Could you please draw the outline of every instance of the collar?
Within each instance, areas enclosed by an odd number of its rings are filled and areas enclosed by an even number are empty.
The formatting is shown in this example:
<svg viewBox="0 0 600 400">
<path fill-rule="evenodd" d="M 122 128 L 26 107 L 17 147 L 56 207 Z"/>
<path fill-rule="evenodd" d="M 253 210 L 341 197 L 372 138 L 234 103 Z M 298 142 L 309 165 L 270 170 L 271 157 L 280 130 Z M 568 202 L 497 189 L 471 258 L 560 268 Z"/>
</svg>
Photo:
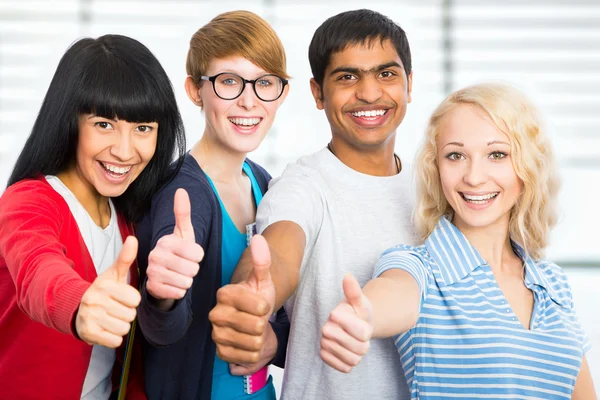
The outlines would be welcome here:
<svg viewBox="0 0 600 400">
<path fill-rule="evenodd" d="M 429 253 L 436 263 L 444 285 L 450 286 L 468 276 L 474 269 L 487 263 L 481 256 L 475 247 L 471 245 L 463 233 L 444 215 L 439 221 L 431 235 L 426 239 L 424 244 Z M 540 264 L 527 255 L 522 246 L 511 240 L 513 249 L 523 262 L 525 267 L 525 285 L 532 290 L 533 284 L 543 288 L 555 302 L 564 307 L 568 305 L 565 296 L 560 296 L 551 284 L 550 275 L 553 275 L 551 268 L 542 268 Z"/>
</svg>

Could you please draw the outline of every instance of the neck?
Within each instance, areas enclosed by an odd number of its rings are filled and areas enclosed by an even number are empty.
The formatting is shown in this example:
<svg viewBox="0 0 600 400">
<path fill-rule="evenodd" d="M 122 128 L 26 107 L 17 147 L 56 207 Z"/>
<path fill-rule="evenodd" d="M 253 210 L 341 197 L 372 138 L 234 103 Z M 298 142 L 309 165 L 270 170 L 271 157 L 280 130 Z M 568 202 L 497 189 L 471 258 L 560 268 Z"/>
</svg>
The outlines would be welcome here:
<svg viewBox="0 0 600 400">
<path fill-rule="evenodd" d="M 213 181 L 229 183 L 238 181 L 242 176 L 242 167 L 247 153 L 234 152 L 215 139 L 205 131 L 202 137 L 191 150 L 190 153 L 196 160 L 201 167 Z"/>
<path fill-rule="evenodd" d="M 99 226 L 106 227 L 110 221 L 111 213 L 108 198 L 102 195 L 84 178 L 83 178 L 75 166 L 57 174 L 57 176 L 66 187 L 71 191 L 93 220 Z"/>
<path fill-rule="evenodd" d="M 344 164 L 358 172 L 369 175 L 376 176 L 390 176 L 398 174 L 401 170 L 400 158 L 397 159 L 394 152 L 395 138 L 394 134 L 387 142 L 377 147 L 360 149 L 350 146 L 347 142 L 333 138 L 328 146 L 330 151 Z"/>
<path fill-rule="evenodd" d="M 484 227 L 476 227 L 468 226 L 461 220 L 455 217 L 454 223 L 461 231 L 489 265 L 494 273 L 505 273 L 511 264 L 507 262 L 517 257 L 512 248 L 509 233 L 509 215 L 491 224 Z"/>
</svg>

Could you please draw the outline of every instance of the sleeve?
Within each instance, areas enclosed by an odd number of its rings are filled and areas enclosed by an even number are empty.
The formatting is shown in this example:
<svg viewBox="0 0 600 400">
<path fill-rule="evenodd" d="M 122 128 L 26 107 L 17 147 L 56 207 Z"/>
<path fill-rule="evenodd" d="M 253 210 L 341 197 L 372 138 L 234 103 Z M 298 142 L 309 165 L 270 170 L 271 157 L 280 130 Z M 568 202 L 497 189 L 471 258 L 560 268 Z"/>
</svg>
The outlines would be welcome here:
<svg viewBox="0 0 600 400">
<path fill-rule="evenodd" d="M 150 249 L 154 248 L 161 237 L 174 233 L 175 221 L 173 210 L 175 191 L 182 186 L 189 194 L 191 206 L 191 216 L 196 242 L 206 249 L 212 220 L 213 207 L 204 187 L 196 181 L 189 179 L 176 179 L 158 193 L 152 202 L 151 209 L 150 228 L 152 232 Z M 150 344 L 157 346 L 169 346 L 183 337 L 192 321 L 192 292 L 200 274 L 194 278 L 194 284 L 187 292 L 183 299 L 176 302 L 174 307 L 168 311 L 161 310 L 155 306 L 154 300 L 147 291 L 146 287 L 147 277 L 145 277 L 141 288 L 142 300 L 138 309 L 138 319 L 142 332 Z"/>
<path fill-rule="evenodd" d="M 0 200 L 0 254 L 3 258 L 16 289 L 16 301 L 21 310 L 31 318 L 63 333 L 72 334 L 76 337 L 73 320 L 83 295 L 91 284 L 83 279 L 73 268 L 74 262 L 67 258 L 65 245 L 59 241 L 63 217 L 57 205 L 41 190 L 36 193 L 30 188 L 8 188 Z"/>
<path fill-rule="evenodd" d="M 277 351 L 275 356 L 271 363 L 281 368 L 285 367 L 286 354 L 289 334 L 290 328 L 290 324 L 288 316 L 283 307 L 277 311 L 275 321 L 270 322 L 273 330 L 277 338 L 278 343 L 277 347 Z"/>
<path fill-rule="evenodd" d="M 421 307 L 427 298 L 427 294 L 429 283 L 433 278 L 431 273 L 426 264 L 421 254 L 419 254 L 412 246 L 401 245 L 387 250 L 382 254 L 375 268 L 373 276 L 374 278 L 378 277 L 388 270 L 395 269 L 399 269 L 408 272 L 414 278 L 418 285 L 421 295 Z"/>
<path fill-rule="evenodd" d="M 577 316 L 577 312 L 574 301 L 572 288 L 569 282 L 567 275 L 563 269 L 557 265 L 551 262 L 549 262 L 554 279 L 550 278 L 549 280 L 551 289 L 550 294 L 551 297 L 559 300 L 559 304 L 563 304 L 563 307 L 566 308 L 566 325 L 570 326 L 570 330 L 575 336 L 584 354 L 586 354 L 591 348 L 591 344 L 588 336 L 581 324 Z"/>
<path fill-rule="evenodd" d="M 311 247 L 318 235 L 324 216 L 325 200 L 323 194 L 311 173 L 298 165 L 292 164 L 286 169 L 281 177 L 272 180 L 266 193 L 258 208 L 256 216 L 258 232 L 262 233 L 267 227 L 277 222 L 284 221 L 293 222 L 300 226 L 306 236 L 306 244 L 307 248 Z"/>
</svg>

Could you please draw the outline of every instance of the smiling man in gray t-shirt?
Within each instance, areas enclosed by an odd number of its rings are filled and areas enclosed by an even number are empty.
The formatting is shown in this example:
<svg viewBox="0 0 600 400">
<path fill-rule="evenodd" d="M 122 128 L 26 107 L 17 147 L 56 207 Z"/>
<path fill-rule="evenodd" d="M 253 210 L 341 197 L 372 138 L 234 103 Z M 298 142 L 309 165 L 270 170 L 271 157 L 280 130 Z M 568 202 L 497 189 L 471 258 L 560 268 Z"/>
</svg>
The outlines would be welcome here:
<svg viewBox="0 0 600 400">
<path fill-rule="evenodd" d="M 258 209 L 257 224 L 268 245 L 257 237 L 239 262 L 231 284 L 219 289 L 216 306 L 210 315 L 219 357 L 232 363 L 249 364 L 260 359 L 265 323 L 270 313 L 284 304 L 291 321 L 282 397 L 286 399 L 401 399 L 409 397 L 392 340 L 372 340 L 370 354 L 349 374 L 342 374 L 325 365 L 319 354 L 320 331 L 331 311 L 343 296 L 340 283 L 345 273 L 352 273 L 363 285 L 371 278 L 374 266 L 381 252 L 396 243 L 415 242 L 411 220 L 413 189 L 409 170 L 394 153 L 396 130 L 404 118 L 411 94 L 412 81 L 410 49 L 404 31 L 387 17 L 369 10 L 357 10 L 339 14 L 325 21 L 314 34 L 308 51 L 312 71 L 311 88 L 317 107 L 325 111 L 333 137 L 326 148 L 287 167 L 282 176 L 274 181 Z M 329 350 L 344 352 L 341 346 Z M 356 365 L 352 359 L 347 359 L 347 365 Z"/>
</svg>

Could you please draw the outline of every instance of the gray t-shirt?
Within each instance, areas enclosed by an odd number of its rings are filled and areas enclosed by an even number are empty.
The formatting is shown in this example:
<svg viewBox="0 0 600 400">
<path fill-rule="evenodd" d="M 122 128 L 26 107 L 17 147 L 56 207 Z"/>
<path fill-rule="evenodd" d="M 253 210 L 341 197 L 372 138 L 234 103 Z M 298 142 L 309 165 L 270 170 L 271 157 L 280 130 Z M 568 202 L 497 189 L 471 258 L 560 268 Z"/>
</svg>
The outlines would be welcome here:
<svg viewBox="0 0 600 400">
<path fill-rule="evenodd" d="M 370 351 L 350 374 L 343 374 L 324 364 L 319 354 L 321 329 L 333 309 L 343 298 L 342 281 L 345 273 L 352 273 L 363 286 L 371 279 L 376 262 L 383 251 L 400 243 L 415 243 L 416 238 L 412 221 L 414 192 L 411 171 L 404 165 L 400 174 L 389 177 L 378 177 L 362 174 L 346 166 L 325 148 L 315 154 L 303 157 L 287 167 L 281 177 L 273 180 L 267 193 L 258 208 L 257 221 L 259 232 L 277 221 L 293 221 L 302 228 L 306 236 L 306 247 L 300 273 L 300 282 L 294 295 L 286 302 L 285 307 L 291 321 L 291 326 L 281 399 L 337 399 L 347 400 L 406 399 L 410 398 L 402 368 L 392 339 L 372 340 Z"/>
</svg>

